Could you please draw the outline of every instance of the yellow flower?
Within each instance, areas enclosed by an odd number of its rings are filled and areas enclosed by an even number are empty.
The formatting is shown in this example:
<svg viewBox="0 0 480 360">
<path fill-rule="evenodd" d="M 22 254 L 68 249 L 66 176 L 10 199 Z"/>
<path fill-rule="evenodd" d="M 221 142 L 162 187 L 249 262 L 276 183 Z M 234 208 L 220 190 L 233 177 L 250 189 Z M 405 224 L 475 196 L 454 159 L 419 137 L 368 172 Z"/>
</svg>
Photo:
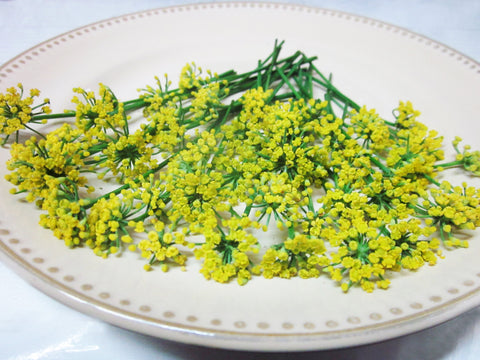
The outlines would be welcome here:
<svg viewBox="0 0 480 360">
<path fill-rule="evenodd" d="M 24 97 L 24 89 L 22 84 L 18 84 L 18 89 L 14 87 L 8 88 L 5 93 L 0 93 L 0 134 L 6 135 L 5 140 L 11 135 L 26 127 L 28 123 L 43 123 L 43 120 L 39 121 L 35 120 L 35 116 L 47 114 L 51 113 L 48 99 L 44 99 L 43 103 L 33 106 L 36 97 L 40 96 L 40 91 L 37 89 L 31 89 L 28 97 Z"/>
</svg>

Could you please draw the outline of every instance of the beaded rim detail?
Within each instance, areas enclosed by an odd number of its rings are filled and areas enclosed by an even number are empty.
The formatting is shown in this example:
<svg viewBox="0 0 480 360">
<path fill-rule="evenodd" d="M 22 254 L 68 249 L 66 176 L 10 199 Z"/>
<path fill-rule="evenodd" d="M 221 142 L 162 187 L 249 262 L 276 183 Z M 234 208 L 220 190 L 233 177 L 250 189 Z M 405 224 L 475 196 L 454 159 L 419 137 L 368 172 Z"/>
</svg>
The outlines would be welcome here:
<svg viewBox="0 0 480 360">
<path fill-rule="evenodd" d="M 332 334 L 369 330 L 405 321 L 420 316 L 425 316 L 480 292 L 480 272 L 477 276 L 478 282 L 469 278 L 463 281 L 462 286 L 469 291 L 457 298 L 448 299 L 460 292 L 460 288 L 449 288 L 442 294 L 430 296 L 424 304 L 417 302 L 410 303 L 409 307 L 417 312 L 415 314 L 402 317 L 404 310 L 398 307 L 392 307 L 388 309 L 389 313 L 395 315 L 397 319 L 380 322 L 384 318 L 380 312 L 371 312 L 367 318 L 377 324 L 362 325 L 362 318 L 346 314 L 344 319 L 327 320 L 323 325 L 329 330 L 323 331 L 318 331 L 318 324 L 310 321 L 300 325 L 289 321 L 281 323 L 282 332 L 268 333 L 272 325 L 265 321 L 259 321 L 253 325 L 241 320 L 236 321 L 231 325 L 238 331 L 228 331 L 217 328 L 225 322 L 217 318 L 210 319 L 210 324 L 218 329 L 210 329 L 200 328 L 193 325 L 200 319 L 195 315 L 189 315 L 185 318 L 187 325 L 179 324 L 174 321 L 178 316 L 173 311 L 166 309 L 159 319 L 147 316 L 153 309 L 152 305 L 140 304 L 137 308 L 140 313 L 136 313 L 129 309 L 133 305 L 131 300 L 122 298 L 117 300 L 114 305 L 104 302 L 115 296 L 109 292 L 96 289 L 94 285 L 87 283 L 78 284 L 74 276 L 69 274 L 63 274 L 61 269 L 55 266 L 50 266 L 45 259 L 32 256 L 32 250 L 21 246 L 21 241 L 15 238 L 10 238 L 6 243 L 2 237 L 10 231 L 0 228 L 0 249 L 11 259 L 40 278 L 67 293 L 78 298 L 110 311 L 116 311 L 120 314 L 161 325 L 170 326 L 183 329 L 201 330 L 214 333 L 235 334 L 258 335 L 283 336 L 287 335 L 291 336 Z M 342 323 L 348 323 L 356 326 L 351 329 L 335 330 Z M 240 331 L 247 328 L 256 328 L 257 331 Z M 20 249 L 12 249 L 7 243 Z M 36 267 L 45 266 L 45 271 Z M 31 261 L 35 266 L 31 264 L 27 256 L 31 256 Z M 429 303 L 436 304 L 432 307 L 428 307 Z M 23 255 L 17 255 L 17 251 Z"/>
<path fill-rule="evenodd" d="M 346 20 L 364 24 L 405 37 L 418 42 L 443 54 L 455 59 L 464 66 L 466 66 L 480 76 L 480 64 L 474 60 L 443 44 L 430 39 L 422 35 L 414 33 L 409 30 L 380 21 L 340 11 L 296 5 L 273 3 L 249 2 L 229 2 L 227 3 L 195 4 L 196 5 L 181 5 L 163 8 L 148 10 L 97 22 L 71 31 L 41 43 L 19 55 L 0 67 L 0 84 L 6 80 L 10 74 L 21 68 L 56 46 L 60 46 L 64 43 L 97 31 L 124 23 L 143 19 L 143 18 L 178 12 L 203 10 L 213 8 L 243 8 L 278 9 L 292 11 L 297 11 L 340 18 Z"/>
</svg>

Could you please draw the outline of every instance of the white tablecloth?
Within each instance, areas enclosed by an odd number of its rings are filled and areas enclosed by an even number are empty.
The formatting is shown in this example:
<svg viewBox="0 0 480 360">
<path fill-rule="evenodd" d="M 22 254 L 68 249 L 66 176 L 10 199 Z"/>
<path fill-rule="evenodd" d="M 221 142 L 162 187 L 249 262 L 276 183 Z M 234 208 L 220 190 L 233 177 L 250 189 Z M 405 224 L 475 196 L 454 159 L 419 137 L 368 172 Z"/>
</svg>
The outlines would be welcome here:
<svg viewBox="0 0 480 360">
<path fill-rule="evenodd" d="M 477 360 L 480 355 L 480 307 L 439 326 L 400 338 L 380 343 L 345 349 L 319 352 L 269 354 L 237 352 L 211 349 L 169 342 L 123 330 L 77 312 L 50 298 L 29 285 L 0 262 L 0 359 L 16 360 L 73 359 L 220 359 L 334 359 L 338 360 L 347 359 L 440 359 Z M 199 2 L 195 1 L 115 0 L 0 0 L 0 65 L 19 53 L 47 39 L 86 24 L 131 12 L 172 5 Z M 431 38 L 453 48 L 475 60 L 480 62 L 480 0 L 439 0 L 435 1 L 415 0 L 302 0 L 289 2 L 340 10 L 377 19 L 403 27 Z"/>
</svg>

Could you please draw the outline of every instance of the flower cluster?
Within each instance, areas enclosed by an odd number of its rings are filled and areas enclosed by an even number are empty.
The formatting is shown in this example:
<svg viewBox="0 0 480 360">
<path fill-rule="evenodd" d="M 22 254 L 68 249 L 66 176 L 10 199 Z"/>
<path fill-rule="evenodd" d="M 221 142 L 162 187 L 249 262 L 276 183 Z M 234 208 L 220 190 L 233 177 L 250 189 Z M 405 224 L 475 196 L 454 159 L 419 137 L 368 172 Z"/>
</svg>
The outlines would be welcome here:
<svg viewBox="0 0 480 360">
<path fill-rule="evenodd" d="M 5 142 L 9 136 L 25 128 L 30 128 L 31 124 L 47 122 L 45 120 L 41 115 L 50 114 L 51 110 L 49 106 L 49 99 L 44 99 L 43 102 L 34 106 L 35 98 L 39 97 L 40 93 L 39 89 L 31 89 L 28 96 L 24 98 L 24 90 L 22 84 L 18 84 L 18 89 L 14 87 L 8 88 L 5 94 L 0 93 L 0 132 L 5 138 Z"/>
<path fill-rule="evenodd" d="M 284 58 L 278 57 L 283 44 L 276 44 L 273 53 L 249 72 L 238 74 L 233 71 L 203 76 L 201 68 L 192 63 L 183 68 L 176 89 L 167 78 L 143 89 L 137 99 L 120 102 L 110 88 L 101 83 L 97 94 L 83 89 L 74 89 L 74 109 L 51 115 L 46 102 L 33 107 L 34 90 L 26 100 L 15 88 L 0 96 L 0 130 L 6 137 L 23 129 L 35 131 L 35 136 L 23 142 L 12 142 L 7 179 L 15 186 L 14 193 L 23 193 L 43 211 L 40 224 L 49 229 L 69 247 L 86 246 L 99 256 L 106 257 L 124 250 L 137 251 L 147 260 L 146 270 L 178 266 L 185 270 L 189 259 L 201 261 L 201 272 L 205 278 L 224 283 L 236 279 L 242 286 L 254 277 L 305 278 L 330 277 L 344 292 L 356 286 L 368 292 L 389 287 L 392 273 L 436 264 L 444 249 L 468 246 L 468 241 L 458 236 L 459 231 L 470 231 L 480 226 L 480 190 L 466 184 L 454 185 L 442 179 L 442 171 L 456 166 L 478 176 L 480 167 L 479 153 L 466 146 L 459 151 L 460 138 L 454 140 L 456 159 L 444 163 L 443 138 L 419 121 L 420 113 L 408 102 L 400 102 L 391 121 L 385 120 L 373 109 L 358 105 L 339 91 L 314 65 L 314 60 L 299 52 Z M 29 124 L 69 115 L 72 119 L 46 134 L 30 128 Z M 323 96 L 312 97 L 318 90 L 323 90 Z"/>
<path fill-rule="evenodd" d="M 39 139 L 32 137 L 24 143 L 13 143 L 11 149 L 11 157 L 6 166 L 12 172 L 5 177 L 18 188 L 15 192 L 28 192 L 27 199 L 31 201 L 47 198 L 53 193 L 62 192 L 76 197 L 76 193 L 79 188 L 88 186 L 87 178 L 80 174 L 85 165 L 83 158 L 84 150 L 81 142 L 76 141 L 80 134 L 79 130 L 73 128 L 67 123 L 47 134 L 45 138 Z"/>
</svg>

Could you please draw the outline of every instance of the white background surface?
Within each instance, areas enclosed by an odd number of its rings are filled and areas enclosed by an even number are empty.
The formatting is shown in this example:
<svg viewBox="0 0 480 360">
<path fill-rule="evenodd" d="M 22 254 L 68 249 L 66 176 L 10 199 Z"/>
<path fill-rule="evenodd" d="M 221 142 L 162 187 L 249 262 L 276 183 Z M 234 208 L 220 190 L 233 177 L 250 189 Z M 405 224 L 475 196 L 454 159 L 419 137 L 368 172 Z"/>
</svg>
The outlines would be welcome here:
<svg viewBox="0 0 480 360">
<path fill-rule="evenodd" d="M 117 328 L 79 313 L 51 299 L 33 288 L 0 262 L 0 360 L 87 359 L 216 359 L 339 359 L 448 359 L 477 360 L 480 355 L 480 309 L 475 309 L 442 325 L 400 338 L 379 343 L 346 349 L 318 352 L 294 353 L 250 353 L 211 349 L 168 342 Z M 199 1 L 109 0 L 98 1 L 88 0 L 0 0 L 0 64 L 44 40 L 86 24 L 127 13 L 165 6 L 194 3 Z M 403 27 L 431 38 L 453 48 L 479 62 L 480 58 L 480 0 L 448 0 L 444 1 L 410 0 L 336 0 L 313 0 L 295 1 L 290 2 L 344 11 L 373 18 Z"/>
</svg>

